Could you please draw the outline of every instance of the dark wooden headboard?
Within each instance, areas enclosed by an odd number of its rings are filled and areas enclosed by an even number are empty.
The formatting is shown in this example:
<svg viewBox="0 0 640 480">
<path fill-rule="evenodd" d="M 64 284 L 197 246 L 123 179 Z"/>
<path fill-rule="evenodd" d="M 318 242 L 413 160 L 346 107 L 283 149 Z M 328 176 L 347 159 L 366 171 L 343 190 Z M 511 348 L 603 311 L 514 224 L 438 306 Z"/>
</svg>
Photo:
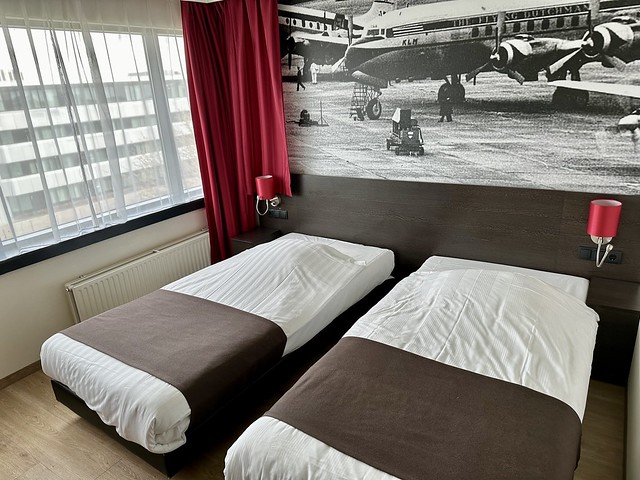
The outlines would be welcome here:
<svg viewBox="0 0 640 480">
<path fill-rule="evenodd" d="M 301 175 L 292 175 L 293 198 L 284 197 L 281 208 L 288 211 L 288 220 L 265 217 L 260 218 L 263 226 L 280 229 L 284 233 L 297 232 L 386 247 L 395 251 L 398 274 L 405 274 L 418 268 L 428 256 L 439 255 L 480 260 L 577 275 L 587 278 L 594 276 L 640 283 L 640 196 L 606 195 L 547 190 L 493 187 Z M 613 241 L 615 249 L 623 252 L 623 263 L 618 265 L 606 264 L 597 270 L 592 262 L 578 259 L 578 246 L 594 246 L 585 230 L 590 200 L 601 197 L 615 198 L 624 203 L 618 235 Z"/>
</svg>

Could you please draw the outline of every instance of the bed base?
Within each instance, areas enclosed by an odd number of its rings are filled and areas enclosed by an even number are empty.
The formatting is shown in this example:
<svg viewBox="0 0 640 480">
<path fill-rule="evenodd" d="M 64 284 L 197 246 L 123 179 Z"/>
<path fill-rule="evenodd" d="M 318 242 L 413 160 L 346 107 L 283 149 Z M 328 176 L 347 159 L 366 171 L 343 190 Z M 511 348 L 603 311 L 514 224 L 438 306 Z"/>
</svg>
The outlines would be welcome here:
<svg viewBox="0 0 640 480">
<path fill-rule="evenodd" d="M 156 454 L 135 443 L 122 438 L 116 431 L 115 427 L 103 423 L 97 413 L 89 408 L 84 401 L 65 385 L 55 380 L 50 380 L 56 400 L 96 427 L 150 465 L 170 478 L 208 449 L 214 447 L 216 441 L 229 434 L 232 428 L 244 423 L 249 423 L 261 415 L 314 363 L 332 347 L 359 317 L 363 315 L 393 288 L 397 280 L 389 279 L 369 293 L 365 298 L 351 307 L 338 317 L 304 346 L 282 358 L 279 362 L 237 396 L 230 400 L 226 406 L 212 413 L 208 418 L 198 425 L 188 427 L 186 444 L 171 452 L 164 454 Z M 251 418 L 247 411 L 254 415 Z"/>
</svg>

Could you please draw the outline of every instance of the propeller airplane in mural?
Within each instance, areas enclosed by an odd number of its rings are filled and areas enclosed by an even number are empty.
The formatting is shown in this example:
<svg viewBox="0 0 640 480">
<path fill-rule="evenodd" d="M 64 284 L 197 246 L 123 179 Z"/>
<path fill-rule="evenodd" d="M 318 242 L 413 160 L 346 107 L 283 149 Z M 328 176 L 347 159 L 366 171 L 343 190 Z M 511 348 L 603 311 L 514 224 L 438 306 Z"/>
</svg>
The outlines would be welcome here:
<svg viewBox="0 0 640 480">
<path fill-rule="evenodd" d="M 341 13 L 336 13 L 290 5 L 279 4 L 278 11 L 280 30 L 280 42 L 282 56 L 287 55 L 290 69 L 292 55 L 297 55 L 307 58 L 313 58 L 325 64 L 331 64 L 343 57 L 347 48 L 351 41 L 361 37 L 364 30 L 364 26 L 394 8 L 395 2 L 383 0 L 373 0 L 371 7 L 366 13 L 351 18 Z"/>
<path fill-rule="evenodd" d="M 316 39 L 339 37 L 342 47 L 323 57 L 321 45 L 300 41 L 301 50 L 290 50 L 295 66 L 312 74 L 299 79 L 288 71 L 287 49 L 282 57 L 282 76 L 290 168 L 293 173 L 516 187 L 521 186 L 565 190 L 640 195 L 640 110 L 640 95 L 621 93 L 622 85 L 640 89 L 640 0 L 416 0 L 391 2 L 394 8 L 376 16 L 349 39 L 349 32 L 372 7 L 372 0 L 310 0 L 294 4 L 320 13 L 318 18 L 327 19 L 327 35 L 302 31 L 301 16 L 295 19 L 301 33 Z M 314 125 L 321 110 L 326 128 L 300 128 Z M 281 17 L 288 38 L 296 35 Z M 615 88 L 614 95 L 604 95 L 604 88 Z"/>
<path fill-rule="evenodd" d="M 546 71 L 548 80 L 560 80 L 569 77 L 575 81 L 580 80 L 580 68 L 587 63 L 600 62 L 603 66 L 623 69 L 626 64 L 640 58 L 640 1 L 626 0 L 591 1 L 569 0 L 500 0 L 476 2 L 449 0 L 440 2 L 397 9 L 378 17 L 365 27 L 363 35 L 351 43 L 345 52 L 344 65 L 356 81 L 376 89 L 385 88 L 391 80 L 445 79 L 443 86 L 455 104 L 465 100 L 465 88 L 460 81 L 463 74 L 469 82 L 483 72 L 500 72 L 521 83 L 538 80 L 540 72 Z M 562 89 L 553 99 L 585 106 L 588 100 L 588 93 Z M 561 95 L 569 95 L 569 99 L 560 99 Z M 371 101 L 380 102 L 378 95 Z M 380 111 L 380 107 L 368 110 Z"/>
</svg>

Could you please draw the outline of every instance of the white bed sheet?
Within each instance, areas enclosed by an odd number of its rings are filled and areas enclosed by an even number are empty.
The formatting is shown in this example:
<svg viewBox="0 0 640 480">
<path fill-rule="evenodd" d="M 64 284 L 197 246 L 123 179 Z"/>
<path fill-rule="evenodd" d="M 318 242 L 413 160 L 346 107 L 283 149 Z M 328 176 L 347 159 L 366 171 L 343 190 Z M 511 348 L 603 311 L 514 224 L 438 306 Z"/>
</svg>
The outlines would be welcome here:
<svg viewBox="0 0 640 480">
<path fill-rule="evenodd" d="M 338 315 L 389 277 L 394 265 L 393 253 L 388 250 L 329 239 L 298 234 L 288 234 L 274 241 L 256 247 L 165 286 L 166 290 L 187 294 L 231 306 L 267 318 L 280 326 L 288 337 L 284 354 L 295 350 L 312 338 Z M 134 368 L 62 334 L 56 334 L 44 343 L 41 350 L 42 369 L 47 375 L 70 387 L 107 425 L 113 425 L 122 437 L 139 444 L 154 453 L 165 453 L 173 450 L 185 443 L 185 432 L 189 424 L 190 408 L 185 398 L 176 388 L 149 374 Z M 289 256 L 293 251 L 296 259 Z"/>
<path fill-rule="evenodd" d="M 396 286 L 394 290 L 353 326 L 346 335 L 371 339 L 458 367 L 529 387 L 560 399 L 572 407 L 582 420 L 584 412 L 598 315 L 577 298 L 586 298 L 583 279 L 548 277 L 548 272 L 499 270 L 500 266 L 492 263 L 488 269 L 463 269 L 464 260 L 451 259 L 452 270 L 447 269 L 448 258 L 439 257 L 429 260 L 416 272 Z M 393 477 L 345 454 L 278 420 L 265 416 L 253 423 L 229 449 L 225 463 L 225 479 L 232 480 L 306 478 L 319 480 L 340 478 L 389 479 Z M 555 278 L 554 286 L 544 282 L 541 278 Z"/>
</svg>

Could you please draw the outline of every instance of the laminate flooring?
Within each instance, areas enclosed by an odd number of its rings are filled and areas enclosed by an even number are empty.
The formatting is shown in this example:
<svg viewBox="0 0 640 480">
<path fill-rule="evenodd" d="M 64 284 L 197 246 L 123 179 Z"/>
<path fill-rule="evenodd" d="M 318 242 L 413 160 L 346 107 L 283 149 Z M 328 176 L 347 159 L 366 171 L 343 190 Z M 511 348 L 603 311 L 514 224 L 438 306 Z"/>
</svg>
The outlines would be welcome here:
<svg viewBox="0 0 640 480">
<path fill-rule="evenodd" d="M 161 479 L 165 477 L 132 454 L 126 449 L 55 400 L 47 376 L 38 371 L 0 391 L 0 480 L 142 480 Z M 584 425 L 581 459 L 574 480 L 623 480 L 625 388 L 595 381 L 591 381 Z M 276 391 L 232 431 L 228 431 L 204 454 L 192 464 L 173 477 L 177 480 L 222 480 L 225 451 L 242 430 L 278 397 Z"/>
</svg>

